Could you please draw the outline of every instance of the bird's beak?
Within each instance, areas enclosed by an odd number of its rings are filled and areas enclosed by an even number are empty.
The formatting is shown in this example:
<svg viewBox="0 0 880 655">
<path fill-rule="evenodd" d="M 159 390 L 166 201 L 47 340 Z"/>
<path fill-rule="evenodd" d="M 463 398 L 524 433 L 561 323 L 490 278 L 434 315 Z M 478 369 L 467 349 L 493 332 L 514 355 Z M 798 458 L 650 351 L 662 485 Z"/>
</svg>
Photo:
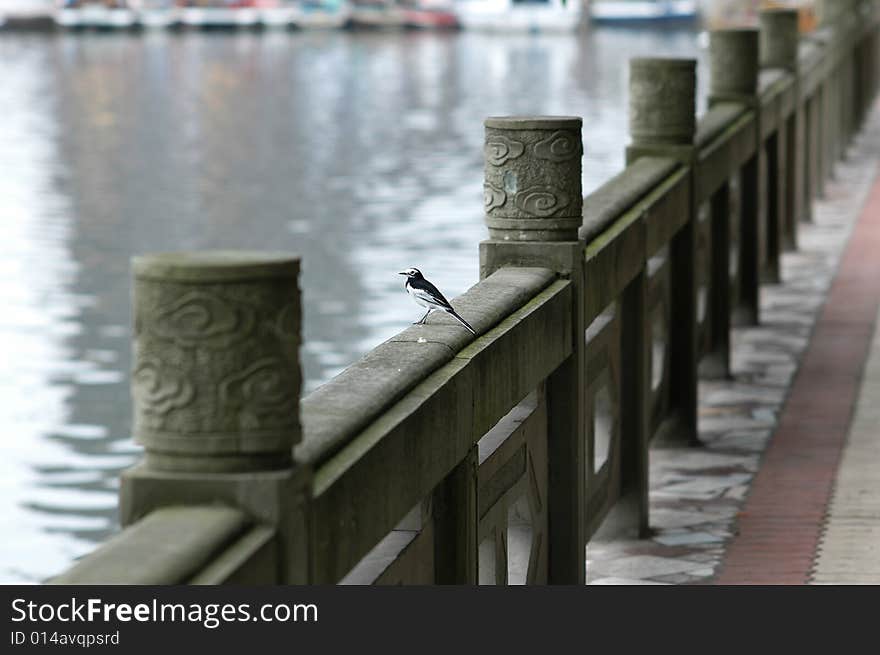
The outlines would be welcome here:
<svg viewBox="0 0 880 655">
<path fill-rule="evenodd" d="M 402 271 L 397 273 L 400 275 L 404 275 L 408 274 L 404 271 Z"/>
</svg>

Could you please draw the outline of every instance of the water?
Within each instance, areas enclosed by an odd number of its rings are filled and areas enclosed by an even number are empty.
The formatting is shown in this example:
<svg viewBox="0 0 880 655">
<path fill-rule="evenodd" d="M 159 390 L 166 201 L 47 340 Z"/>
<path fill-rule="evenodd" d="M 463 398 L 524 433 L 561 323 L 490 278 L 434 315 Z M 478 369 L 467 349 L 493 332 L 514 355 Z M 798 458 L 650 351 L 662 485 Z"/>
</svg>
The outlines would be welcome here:
<svg viewBox="0 0 880 655">
<path fill-rule="evenodd" d="M 0 582 L 37 582 L 60 570 L 116 529 L 117 476 L 139 456 L 130 438 L 130 403 L 128 393 L 131 254 L 172 249 L 247 248 L 297 251 L 303 254 L 304 332 L 303 364 L 308 391 L 336 374 L 363 353 L 420 317 L 395 272 L 417 265 L 452 298 L 478 281 L 478 242 L 485 237 L 482 215 L 482 120 L 493 114 L 573 114 L 585 117 L 585 189 L 592 189 L 622 168 L 626 129 L 626 58 L 638 55 L 695 56 L 698 52 L 695 32 L 643 32 L 612 29 L 570 36 L 514 36 L 424 33 L 298 33 L 284 34 L 0 35 L 0 362 L 0 528 Z"/>
</svg>

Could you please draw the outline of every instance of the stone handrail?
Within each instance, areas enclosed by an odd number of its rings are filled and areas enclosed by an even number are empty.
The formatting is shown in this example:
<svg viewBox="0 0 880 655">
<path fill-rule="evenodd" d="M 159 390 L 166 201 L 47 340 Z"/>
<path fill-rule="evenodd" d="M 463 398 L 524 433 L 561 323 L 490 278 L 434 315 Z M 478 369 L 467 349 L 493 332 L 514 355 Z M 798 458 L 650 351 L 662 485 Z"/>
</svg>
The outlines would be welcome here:
<svg viewBox="0 0 880 655">
<path fill-rule="evenodd" d="M 273 537 L 273 531 L 269 528 L 252 525 L 248 516 L 242 511 L 227 507 L 189 507 L 182 506 L 157 509 L 110 540 L 89 556 L 81 560 L 68 571 L 52 580 L 52 584 L 98 584 L 110 582 L 117 584 L 177 584 L 197 582 L 201 579 L 220 578 L 224 582 L 232 581 L 234 568 L 227 565 L 220 576 L 218 562 L 229 559 L 232 548 L 244 551 L 237 558 L 251 563 L 247 578 L 253 581 L 256 568 L 253 564 L 259 552 Z"/>
</svg>

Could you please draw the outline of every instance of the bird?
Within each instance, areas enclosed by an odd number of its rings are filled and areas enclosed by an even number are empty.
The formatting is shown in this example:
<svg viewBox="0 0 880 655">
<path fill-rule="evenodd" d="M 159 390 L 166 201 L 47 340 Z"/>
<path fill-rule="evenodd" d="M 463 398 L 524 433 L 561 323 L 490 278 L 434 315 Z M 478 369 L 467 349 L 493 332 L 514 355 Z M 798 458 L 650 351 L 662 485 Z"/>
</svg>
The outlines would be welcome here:
<svg viewBox="0 0 880 655">
<path fill-rule="evenodd" d="M 408 268 L 398 273 L 407 277 L 404 288 L 417 304 L 428 309 L 425 315 L 414 325 L 423 325 L 432 311 L 442 311 L 449 314 L 474 335 L 476 335 L 475 331 L 455 310 L 439 290 L 430 282 L 424 276 L 417 268 Z"/>
</svg>

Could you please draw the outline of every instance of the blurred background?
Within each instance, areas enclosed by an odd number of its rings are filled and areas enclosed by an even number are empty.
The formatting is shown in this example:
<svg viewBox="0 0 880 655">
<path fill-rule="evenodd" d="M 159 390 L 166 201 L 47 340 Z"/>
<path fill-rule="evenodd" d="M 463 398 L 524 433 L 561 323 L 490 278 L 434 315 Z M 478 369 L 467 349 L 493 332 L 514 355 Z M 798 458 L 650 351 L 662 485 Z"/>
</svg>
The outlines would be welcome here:
<svg viewBox="0 0 880 655">
<path fill-rule="evenodd" d="M 396 2 L 198 0 L 184 4 L 169 2 L 0 0 L 0 430 L 0 583 L 35 583 L 60 570 L 116 529 L 116 477 L 139 456 L 129 434 L 130 256 L 149 251 L 215 248 L 269 249 L 299 252 L 303 259 L 305 393 L 420 317 L 395 272 L 412 265 L 420 268 L 451 298 L 478 281 L 478 242 L 486 236 L 482 218 L 482 120 L 497 114 L 564 114 L 584 117 L 584 189 L 588 192 L 622 169 L 627 133 L 627 59 L 638 55 L 698 57 L 701 81 L 706 79 L 703 48 L 707 28 L 753 23 L 759 3 L 746 0 L 605 1 L 415 0 Z M 811 7 L 804 1 L 802 13 L 804 29 L 810 29 Z"/>
</svg>

